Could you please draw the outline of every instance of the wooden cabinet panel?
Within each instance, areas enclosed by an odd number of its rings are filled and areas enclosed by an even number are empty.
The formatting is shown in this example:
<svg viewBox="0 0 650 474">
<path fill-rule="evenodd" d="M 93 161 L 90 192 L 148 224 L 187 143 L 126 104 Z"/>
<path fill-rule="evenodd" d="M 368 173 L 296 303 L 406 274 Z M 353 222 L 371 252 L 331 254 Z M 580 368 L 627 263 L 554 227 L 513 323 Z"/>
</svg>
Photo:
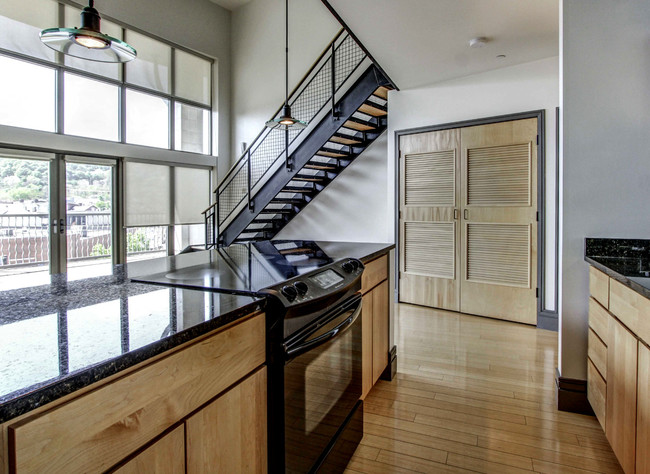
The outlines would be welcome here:
<svg viewBox="0 0 650 474">
<path fill-rule="evenodd" d="M 588 382 L 587 387 L 588 391 L 587 396 L 591 406 L 604 431 L 606 430 L 606 404 L 607 390 L 606 381 L 601 376 L 591 361 L 588 359 Z"/>
<path fill-rule="evenodd" d="M 594 267 L 590 267 L 589 272 L 589 285 L 590 295 L 600 303 L 604 308 L 609 308 L 609 277 L 604 273 Z"/>
<path fill-rule="evenodd" d="M 635 466 L 635 443 L 636 431 L 637 359 L 638 343 L 636 337 L 614 318 L 610 316 L 609 331 L 609 343 L 607 348 L 608 364 L 606 419 L 606 436 L 624 471 L 629 474 L 634 472 Z"/>
<path fill-rule="evenodd" d="M 636 473 L 646 473 L 650 472 L 650 349 L 643 344 L 639 344 L 638 359 L 638 387 L 637 398 L 638 402 L 637 411 L 637 438 L 636 451 L 637 455 L 636 464 Z"/>
<path fill-rule="evenodd" d="M 187 470 L 188 474 L 209 472 L 222 473 L 263 473 L 267 471 L 267 424 L 266 395 L 267 380 L 266 367 L 263 367 L 191 417 L 186 421 L 187 439 Z"/>
<path fill-rule="evenodd" d="M 388 364 L 388 326 L 389 312 L 388 303 L 388 281 L 386 280 L 378 286 L 372 291 L 373 301 L 373 328 L 372 335 L 373 357 L 373 363 L 372 376 L 373 384 L 376 383 L 382 373 Z"/>
<path fill-rule="evenodd" d="M 382 281 L 388 278 L 388 254 L 383 256 L 365 264 L 365 269 L 362 275 L 362 290 L 363 295 L 369 291 Z"/>
<path fill-rule="evenodd" d="M 589 300 L 589 326 L 607 346 L 607 339 L 609 328 L 608 329 L 609 319 L 609 314 L 595 299 L 591 298 Z"/>
<path fill-rule="evenodd" d="M 184 425 L 181 425 L 169 433 L 118 469 L 114 471 L 117 474 L 138 474 L 149 472 L 160 474 L 181 474 L 185 472 L 185 436 Z"/>
<path fill-rule="evenodd" d="M 261 314 L 223 330 L 196 343 L 45 413 L 27 418 L 9 427 L 10 460 L 18 472 L 80 472 L 103 471 L 113 466 L 198 408 L 263 363 L 265 359 L 265 317 Z"/>
<path fill-rule="evenodd" d="M 593 331 L 589 329 L 588 348 L 588 356 L 591 361 L 604 379 L 607 380 L 607 348 Z"/>
<path fill-rule="evenodd" d="M 641 339 L 647 343 L 650 343 L 650 300 L 640 295 L 640 294 L 617 281 L 612 279 L 610 283 L 610 312 L 615 315 L 618 319 Z"/>
<path fill-rule="evenodd" d="M 361 399 L 364 399 L 373 385 L 373 292 L 369 292 L 363 296 L 362 303 L 362 391 L 362 395 Z"/>
</svg>

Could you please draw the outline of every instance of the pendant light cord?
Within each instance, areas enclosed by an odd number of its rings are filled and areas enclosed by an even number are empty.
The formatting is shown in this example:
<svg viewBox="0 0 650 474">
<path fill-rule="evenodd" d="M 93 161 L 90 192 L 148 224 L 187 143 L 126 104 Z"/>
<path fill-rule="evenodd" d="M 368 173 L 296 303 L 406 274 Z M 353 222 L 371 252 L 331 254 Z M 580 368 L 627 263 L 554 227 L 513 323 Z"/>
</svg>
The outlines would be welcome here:
<svg viewBox="0 0 650 474">
<path fill-rule="evenodd" d="M 285 0 L 285 106 L 288 106 L 288 31 L 289 27 L 288 12 L 288 0 Z"/>
</svg>

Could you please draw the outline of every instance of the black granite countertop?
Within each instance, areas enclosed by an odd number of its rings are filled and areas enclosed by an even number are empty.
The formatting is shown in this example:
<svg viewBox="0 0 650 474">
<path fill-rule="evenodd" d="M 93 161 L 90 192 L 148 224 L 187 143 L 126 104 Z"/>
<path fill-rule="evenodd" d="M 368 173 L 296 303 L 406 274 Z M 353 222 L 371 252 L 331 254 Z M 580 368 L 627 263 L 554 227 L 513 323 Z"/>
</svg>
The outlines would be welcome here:
<svg viewBox="0 0 650 474">
<path fill-rule="evenodd" d="M 198 261 L 206 256 L 190 254 L 151 260 L 113 267 L 113 275 L 70 281 L 63 275 L 52 275 L 50 284 L 0 292 L 0 423 L 4 422 L 119 372 L 240 318 L 264 307 L 265 300 L 254 295 L 234 294 L 224 285 L 226 292 L 197 290 L 160 286 L 130 281 L 129 276 L 173 268 Z M 332 260 L 348 257 L 355 257 L 367 262 L 395 248 L 393 244 L 317 242 Z M 246 267 L 238 270 L 237 255 L 231 252 L 228 269 L 223 269 L 223 282 L 236 278 L 246 281 Z"/>
<path fill-rule="evenodd" d="M 113 267 L 113 275 L 70 281 L 63 275 L 51 275 L 52 284 L 0 292 L 0 419 L 1 423 L 91 384 L 263 308 L 264 300 L 253 297 L 161 287 L 130 282 L 122 265 Z"/>
<path fill-rule="evenodd" d="M 598 269 L 647 298 L 650 298 L 650 240 L 636 239 L 620 239 L 586 238 L 585 243 L 585 260 Z"/>
</svg>

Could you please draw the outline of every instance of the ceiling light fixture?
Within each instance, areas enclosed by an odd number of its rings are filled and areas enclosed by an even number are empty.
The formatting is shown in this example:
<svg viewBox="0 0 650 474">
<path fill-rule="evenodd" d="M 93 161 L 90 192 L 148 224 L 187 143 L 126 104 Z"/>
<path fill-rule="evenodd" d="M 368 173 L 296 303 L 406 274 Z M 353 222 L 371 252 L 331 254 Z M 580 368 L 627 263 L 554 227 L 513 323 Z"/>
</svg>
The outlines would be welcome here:
<svg viewBox="0 0 650 474">
<path fill-rule="evenodd" d="M 136 58 L 137 53 L 135 49 L 123 41 L 101 33 L 100 28 L 100 15 L 94 7 L 94 0 L 89 0 L 89 5 L 81 11 L 81 28 L 49 28 L 40 32 L 40 39 L 47 46 L 64 54 L 83 59 L 101 62 L 116 63 L 127 62 Z"/>
<path fill-rule="evenodd" d="M 470 48 L 475 48 L 473 49 L 481 48 L 485 46 L 489 40 L 485 37 L 477 37 L 470 40 L 469 43 Z"/>
<path fill-rule="evenodd" d="M 285 0 L 285 102 L 282 108 L 280 115 L 274 119 L 266 122 L 265 126 L 272 129 L 291 130 L 305 128 L 308 123 L 298 120 L 292 116 L 291 108 L 288 102 L 288 22 L 288 0 Z"/>
</svg>

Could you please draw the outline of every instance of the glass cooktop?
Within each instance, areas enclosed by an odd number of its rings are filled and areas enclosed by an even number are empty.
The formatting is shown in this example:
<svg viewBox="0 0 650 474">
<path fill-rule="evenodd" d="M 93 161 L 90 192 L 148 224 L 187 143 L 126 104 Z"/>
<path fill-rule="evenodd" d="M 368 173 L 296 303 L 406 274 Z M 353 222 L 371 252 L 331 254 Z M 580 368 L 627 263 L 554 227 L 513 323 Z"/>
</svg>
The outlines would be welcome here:
<svg viewBox="0 0 650 474">
<path fill-rule="evenodd" d="M 333 262 L 336 259 L 329 255 L 314 241 L 291 240 L 293 241 L 266 241 L 237 244 L 218 249 L 194 252 L 166 258 L 128 264 L 128 276 L 132 281 L 186 288 L 227 292 L 235 294 L 257 295 L 259 290 L 311 271 Z"/>
</svg>

